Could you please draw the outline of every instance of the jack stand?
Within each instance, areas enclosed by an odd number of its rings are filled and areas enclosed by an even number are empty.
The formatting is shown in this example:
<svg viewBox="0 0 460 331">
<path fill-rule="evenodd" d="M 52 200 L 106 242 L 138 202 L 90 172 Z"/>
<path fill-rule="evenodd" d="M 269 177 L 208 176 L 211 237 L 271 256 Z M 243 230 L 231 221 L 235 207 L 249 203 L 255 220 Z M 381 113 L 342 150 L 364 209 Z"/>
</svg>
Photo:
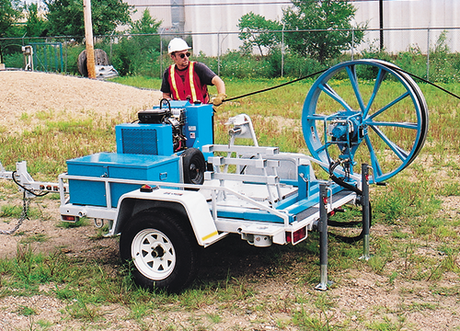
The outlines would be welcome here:
<svg viewBox="0 0 460 331">
<path fill-rule="evenodd" d="M 328 218 L 326 206 L 328 198 L 327 194 L 329 185 L 321 182 L 320 187 L 320 196 L 319 200 L 320 218 L 319 228 L 320 234 L 320 283 L 314 288 L 317 290 L 327 291 L 328 287 L 332 282 L 328 281 L 327 276 L 328 252 L 328 237 L 327 222 Z"/>
<path fill-rule="evenodd" d="M 359 259 L 368 261 L 371 257 L 369 252 L 370 248 L 370 216 L 369 193 L 369 184 L 368 180 L 369 174 L 369 166 L 366 164 L 362 164 L 362 194 L 361 203 L 363 208 L 362 212 L 363 232 L 363 254 Z"/>
</svg>

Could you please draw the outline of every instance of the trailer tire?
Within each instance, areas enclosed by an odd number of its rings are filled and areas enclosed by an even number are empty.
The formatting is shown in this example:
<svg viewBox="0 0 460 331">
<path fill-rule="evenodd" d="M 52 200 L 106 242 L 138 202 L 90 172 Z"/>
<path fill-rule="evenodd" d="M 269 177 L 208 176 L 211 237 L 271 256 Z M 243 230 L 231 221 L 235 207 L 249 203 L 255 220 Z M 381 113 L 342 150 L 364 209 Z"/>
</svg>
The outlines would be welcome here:
<svg viewBox="0 0 460 331">
<path fill-rule="evenodd" d="M 204 173 L 206 169 L 206 163 L 203 154 L 199 149 L 195 148 L 190 148 L 182 153 L 183 163 L 183 167 L 184 183 L 191 184 L 201 185 L 204 181 Z"/>
<path fill-rule="evenodd" d="M 156 289 L 164 289 L 169 292 L 178 293 L 193 281 L 199 264 L 199 247 L 192 232 L 185 227 L 185 222 L 181 222 L 180 215 L 166 210 L 150 209 L 141 212 L 132 217 L 127 228 L 121 233 L 120 244 L 120 254 L 123 262 L 131 264 L 133 278 L 138 285 L 151 290 Z"/>
</svg>

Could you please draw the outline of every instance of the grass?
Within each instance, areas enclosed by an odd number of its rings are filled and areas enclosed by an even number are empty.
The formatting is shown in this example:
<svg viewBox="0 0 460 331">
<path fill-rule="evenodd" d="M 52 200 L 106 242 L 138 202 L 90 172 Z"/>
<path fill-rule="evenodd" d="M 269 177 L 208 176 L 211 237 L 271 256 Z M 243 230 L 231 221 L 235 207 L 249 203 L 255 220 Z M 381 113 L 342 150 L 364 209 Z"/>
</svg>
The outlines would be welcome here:
<svg viewBox="0 0 460 331">
<path fill-rule="evenodd" d="M 430 127 L 426 145 L 414 163 L 400 174 L 388 181 L 387 187 L 372 186 L 373 224 L 371 231 L 372 258 L 367 262 L 358 260 L 362 253 L 361 243 L 346 244 L 331 238 L 329 246 L 329 278 L 335 282 L 329 292 L 314 291 L 313 287 L 319 282 L 318 247 L 318 233 L 311 233 L 310 238 L 299 245 L 261 249 L 249 246 L 237 237 L 231 237 L 206 249 L 202 267 L 195 283 L 178 296 L 159 292 L 149 293 L 134 284 L 127 269 L 119 265 L 119 260 L 102 261 L 97 258 L 70 257 L 59 250 L 46 256 L 34 251 L 34 244 L 47 240 L 46 236 L 21 234 L 16 258 L 0 259 L 0 299 L 41 295 L 58 300 L 62 306 L 61 319 L 79 329 L 86 329 L 85 325 L 90 322 L 94 329 L 122 326 L 128 321 L 138 330 L 244 330 L 269 328 L 307 330 L 350 330 L 355 329 L 384 330 L 417 329 L 421 327 L 411 316 L 416 313 L 427 314 L 435 310 L 447 316 L 455 313 L 456 307 L 448 307 L 459 295 L 459 233 L 460 217 L 451 200 L 460 202 L 459 133 L 458 101 L 428 86 L 421 85 L 430 109 Z M 96 114 L 90 118 L 72 118 L 68 114 L 45 111 L 34 115 L 23 115 L 21 121 L 38 123 L 36 127 L 2 137 L 1 162 L 9 169 L 20 159 L 27 160 L 31 174 L 42 179 L 55 180 L 57 174 L 66 170 L 66 159 L 115 148 L 114 125 L 128 120 L 121 118 L 111 122 Z M 215 120 L 216 143 L 227 143 L 226 119 L 240 113 L 247 113 L 253 120 L 260 145 L 280 146 L 283 151 L 306 151 L 306 146 L 300 129 L 303 101 L 313 80 L 306 80 L 275 90 L 231 101 L 217 108 Z M 288 79 L 264 80 L 247 80 L 227 79 L 226 84 L 229 98 L 288 81 Z M 40 309 L 27 304 L 16 304 L 9 312 L 30 318 L 30 329 L 45 330 L 56 326 L 53 321 L 39 319 Z M 9 203 L 9 198 L 16 195 L 14 186 L 6 184 L 1 188 L 1 218 L 11 223 L 23 210 Z M 160 80 L 130 77 L 115 80 L 120 83 L 149 88 L 159 88 Z M 368 296 L 374 290 L 385 301 L 363 302 L 358 293 Z M 359 209 L 335 216 L 344 219 L 360 219 Z M 92 226 L 83 219 L 80 224 L 58 224 L 68 228 Z M 102 236 L 99 229 L 89 240 L 100 240 Z M 117 319 L 111 319 L 111 309 L 117 309 Z M 455 90 L 455 84 L 444 84 L 445 89 Z M 38 210 L 31 217 L 45 218 Z M 44 197 L 41 203 L 47 205 L 49 197 Z"/>
</svg>

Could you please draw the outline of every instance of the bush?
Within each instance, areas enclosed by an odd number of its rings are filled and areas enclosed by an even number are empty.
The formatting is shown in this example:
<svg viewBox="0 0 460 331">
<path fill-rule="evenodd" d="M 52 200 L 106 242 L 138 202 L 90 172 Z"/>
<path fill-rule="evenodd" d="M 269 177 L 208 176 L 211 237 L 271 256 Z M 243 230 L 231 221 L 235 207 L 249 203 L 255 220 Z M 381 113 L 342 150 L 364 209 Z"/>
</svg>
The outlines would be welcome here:
<svg viewBox="0 0 460 331">
<path fill-rule="evenodd" d="M 192 55 L 192 59 L 204 63 L 223 78 L 275 78 L 280 77 L 282 72 L 284 77 L 301 78 L 339 63 L 350 60 L 351 56 L 350 52 L 345 52 L 336 57 L 329 59 L 323 64 L 310 57 L 302 57 L 286 49 L 282 57 L 280 48 L 274 48 L 269 54 L 264 56 L 247 54 L 244 49 L 229 51 L 218 58 L 206 56 L 202 53 Z M 95 47 L 102 49 L 109 55 L 109 62 L 119 72 L 120 76 L 140 76 L 160 78 L 163 72 L 171 62 L 166 51 L 167 40 L 163 39 L 162 55 L 159 35 L 143 35 L 121 36 L 102 39 Z M 374 45 L 354 55 L 354 59 L 369 58 L 384 60 L 395 64 L 408 72 L 431 81 L 444 83 L 457 82 L 460 78 L 460 53 L 451 53 L 447 45 L 445 33 L 441 33 L 435 45 L 430 49 L 429 66 L 429 73 L 427 77 L 427 55 L 423 54 L 418 46 L 412 44 L 407 51 L 392 54 L 381 50 Z M 24 68 L 24 62 L 20 43 L 26 44 L 30 41 L 26 39 L 19 42 L 15 40 L 2 42 L 2 47 L 5 65 L 10 68 Z M 71 44 L 68 39 L 57 38 L 53 41 L 61 41 L 64 45 L 63 51 L 65 72 L 78 75 L 77 62 L 78 56 L 86 47 L 81 44 Z M 371 69 L 364 68 L 359 74 L 362 79 L 375 79 L 375 72 Z"/>
<path fill-rule="evenodd" d="M 1 44 L 3 56 L 3 60 L 6 67 L 11 68 L 24 68 L 24 58 L 22 52 L 21 45 L 17 44 Z"/>
</svg>

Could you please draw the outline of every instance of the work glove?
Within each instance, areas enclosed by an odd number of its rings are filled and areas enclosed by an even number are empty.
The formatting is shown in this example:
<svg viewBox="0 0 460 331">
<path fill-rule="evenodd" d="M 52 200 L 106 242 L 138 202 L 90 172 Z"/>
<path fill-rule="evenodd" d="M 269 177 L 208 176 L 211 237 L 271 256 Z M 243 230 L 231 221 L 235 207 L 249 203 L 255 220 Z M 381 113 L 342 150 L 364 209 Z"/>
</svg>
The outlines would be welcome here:
<svg viewBox="0 0 460 331">
<path fill-rule="evenodd" d="M 226 99 L 227 95 L 223 93 L 219 93 L 216 97 L 213 98 L 212 102 L 214 106 L 218 106 L 222 104 L 225 99 Z"/>
</svg>

